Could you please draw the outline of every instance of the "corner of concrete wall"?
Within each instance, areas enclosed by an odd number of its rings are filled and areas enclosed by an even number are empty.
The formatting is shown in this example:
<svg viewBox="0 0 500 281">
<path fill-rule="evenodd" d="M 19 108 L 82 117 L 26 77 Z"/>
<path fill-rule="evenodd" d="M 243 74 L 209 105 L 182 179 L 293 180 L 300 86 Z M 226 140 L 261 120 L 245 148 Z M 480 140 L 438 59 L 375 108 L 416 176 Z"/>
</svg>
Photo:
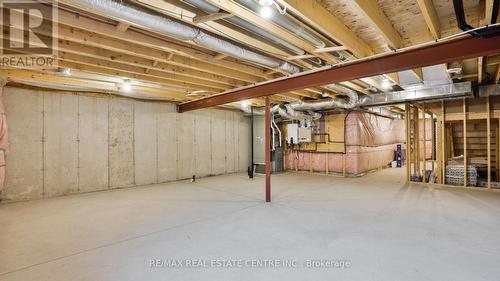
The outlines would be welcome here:
<svg viewBox="0 0 500 281">
<path fill-rule="evenodd" d="M 27 200 L 68 194 L 159 183 L 190 178 L 194 175 L 198 177 L 245 171 L 250 157 L 250 120 L 240 112 L 217 109 L 206 109 L 178 115 L 174 104 L 141 101 L 116 97 L 82 95 L 5 87 L 6 114 L 9 124 L 9 146 L 6 153 L 6 184 L 0 198 L 7 201 Z"/>
</svg>

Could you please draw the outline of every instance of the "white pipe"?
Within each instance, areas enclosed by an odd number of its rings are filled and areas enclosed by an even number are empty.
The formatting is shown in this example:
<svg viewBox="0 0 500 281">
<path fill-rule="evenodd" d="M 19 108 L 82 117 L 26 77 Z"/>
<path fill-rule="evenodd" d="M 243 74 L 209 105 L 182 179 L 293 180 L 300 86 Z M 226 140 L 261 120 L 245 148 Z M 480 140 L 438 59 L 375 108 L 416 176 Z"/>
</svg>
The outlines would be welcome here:
<svg viewBox="0 0 500 281">
<path fill-rule="evenodd" d="M 283 146 L 282 145 L 282 133 L 281 131 L 275 122 L 274 118 L 274 114 L 273 116 L 272 123 L 273 123 L 275 127 L 278 132 L 279 142 L 279 147 Z"/>
</svg>

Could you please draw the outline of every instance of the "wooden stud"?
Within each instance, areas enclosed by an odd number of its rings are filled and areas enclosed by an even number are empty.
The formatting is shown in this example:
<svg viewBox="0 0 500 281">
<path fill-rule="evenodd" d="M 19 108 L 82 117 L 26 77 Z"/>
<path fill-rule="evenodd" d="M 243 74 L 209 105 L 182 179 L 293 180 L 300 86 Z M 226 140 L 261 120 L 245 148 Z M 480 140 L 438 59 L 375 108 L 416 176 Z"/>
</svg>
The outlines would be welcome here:
<svg viewBox="0 0 500 281">
<path fill-rule="evenodd" d="M 441 123 L 441 164 L 440 162 L 441 168 L 441 176 L 442 180 L 441 184 L 445 184 L 446 182 L 446 148 L 447 150 L 446 143 L 446 139 L 445 132 L 446 128 L 445 109 L 445 102 L 441 100 L 441 116 L 442 114 Z"/>
<path fill-rule="evenodd" d="M 309 167 L 310 165 L 309 169 L 312 174 L 313 170 L 313 154 L 311 151 L 309 154 Z"/>
<path fill-rule="evenodd" d="M 423 160 L 423 182 L 426 182 L 427 178 L 426 172 L 427 168 L 426 154 L 427 144 L 426 137 L 427 139 L 426 128 L 426 123 L 427 119 L 426 118 L 425 103 L 423 103 L 422 107 L 423 107 L 422 111 L 423 117 L 423 149 L 424 153 Z"/>
<path fill-rule="evenodd" d="M 345 151 L 342 155 L 342 169 L 343 177 L 346 177 L 346 155 Z"/>
<path fill-rule="evenodd" d="M 295 161 L 295 171 L 298 172 L 298 168 L 299 156 L 299 152 L 300 151 L 296 150 L 296 155 L 294 163 Z"/>
<path fill-rule="evenodd" d="M 406 170 L 406 176 L 407 182 L 410 182 L 411 178 L 411 141 L 410 136 L 411 138 L 410 117 L 410 104 L 406 102 L 405 107 L 405 118 L 406 138 L 405 154 Z"/>
<path fill-rule="evenodd" d="M 463 158 L 464 168 L 464 187 L 468 186 L 467 185 L 467 167 L 468 163 L 467 158 L 467 102 L 465 98 L 463 100 L 463 152 L 464 160 Z"/>
<path fill-rule="evenodd" d="M 487 185 L 488 189 L 491 189 L 491 117 L 490 100 L 489 93 L 486 98 L 486 104 L 487 124 Z"/>
</svg>

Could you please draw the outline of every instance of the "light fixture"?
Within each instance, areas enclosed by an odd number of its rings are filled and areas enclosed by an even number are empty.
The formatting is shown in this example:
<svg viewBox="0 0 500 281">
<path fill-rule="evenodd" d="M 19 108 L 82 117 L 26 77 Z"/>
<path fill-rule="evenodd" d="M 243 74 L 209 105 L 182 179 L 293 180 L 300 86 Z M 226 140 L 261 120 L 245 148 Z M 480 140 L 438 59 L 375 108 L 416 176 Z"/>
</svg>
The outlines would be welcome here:
<svg viewBox="0 0 500 281">
<path fill-rule="evenodd" d="M 386 78 L 382 80 L 381 85 L 382 89 L 384 90 L 388 90 L 392 89 L 392 85 L 389 79 Z"/>
<path fill-rule="evenodd" d="M 132 91 L 132 86 L 130 82 L 130 80 L 126 79 L 123 83 L 121 89 L 122 91 L 127 93 Z"/>
<path fill-rule="evenodd" d="M 203 90 L 194 90 L 192 91 L 191 91 L 185 96 L 189 97 L 198 96 L 202 96 L 206 95 L 207 91 Z"/>
<path fill-rule="evenodd" d="M 251 106 L 251 102 L 249 100 L 245 100 L 240 102 L 241 103 L 241 107 L 244 108 L 249 108 L 247 107 Z"/>
<path fill-rule="evenodd" d="M 71 76 L 72 72 L 71 74 L 71 69 L 69 68 L 59 68 L 55 73 L 54 71 L 54 75 L 59 76 Z"/>
<path fill-rule="evenodd" d="M 462 63 L 455 61 L 456 62 L 449 63 L 448 66 L 447 70 L 446 70 L 448 74 L 453 75 L 458 75 L 462 74 L 462 72 L 463 68 Z"/>
<path fill-rule="evenodd" d="M 271 6 L 263 6 L 260 10 L 259 12 L 261 16 L 265 19 L 267 19 L 271 18 L 274 12 Z"/>
<path fill-rule="evenodd" d="M 274 2 L 274 0 L 259 0 L 259 4 L 263 6 L 271 6 Z"/>
<path fill-rule="evenodd" d="M 268 19 L 272 17 L 274 13 L 274 10 L 272 6 L 274 5 L 281 15 L 287 14 L 286 13 L 286 7 L 285 5 L 282 9 L 280 6 L 275 0 L 258 0 L 258 3 L 263 7 L 261 7 L 259 12 L 262 17 L 266 19 Z"/>
</svg>

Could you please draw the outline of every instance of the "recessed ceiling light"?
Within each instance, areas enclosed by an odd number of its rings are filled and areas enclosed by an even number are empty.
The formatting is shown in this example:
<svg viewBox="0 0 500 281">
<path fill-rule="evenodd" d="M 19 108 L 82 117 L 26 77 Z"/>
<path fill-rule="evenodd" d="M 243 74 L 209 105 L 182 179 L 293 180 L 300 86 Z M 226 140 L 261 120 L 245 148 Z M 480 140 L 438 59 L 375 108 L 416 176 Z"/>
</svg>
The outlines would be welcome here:
<svg viewBox="0 0 500 281">
<path fill-rule="evenodd" d="M 381 83 L 381 85 L 382 89 L 387 90 L 391 89 L 392 87 L 392 85 L 389 79 L 383 79 Z"/>
<path fill-rule="evenodd" d="M 132 86 L 130 82 L 131 81 L 127 79 L 126 81 L 125 79 L 122 85 L 122 90 L 123 92 L 127 92 L 127 93 L 132 91 Z"/>
<path fill-rule="evenodd" d="M 268 19 L 272 17 L 274 12 L 272 7 L 270 6 L 263 6 L 260 10 L 260 14 L 264 19 Z"/>
</svg>

